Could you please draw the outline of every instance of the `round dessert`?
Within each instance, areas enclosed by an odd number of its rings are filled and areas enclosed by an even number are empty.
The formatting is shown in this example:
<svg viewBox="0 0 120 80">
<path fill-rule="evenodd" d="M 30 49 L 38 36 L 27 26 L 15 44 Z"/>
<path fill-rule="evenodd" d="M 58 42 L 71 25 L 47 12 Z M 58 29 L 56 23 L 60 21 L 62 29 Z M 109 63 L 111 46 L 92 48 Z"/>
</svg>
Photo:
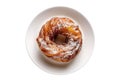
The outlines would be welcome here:
<svg viewBox="0 0 120 80">
<path fill-rule="evenodd" d="M 82 35 L 78 25 L 75 24 L 70 18 L 62 17 L 53 17 L 53 18 L 46 22 L 42 27 L 38 36 L 36 40 L 41 51 L 43 55 L 44 55 L 48 58 L 56 62 L 60 62 L 65 63 L 69 62 L 75 58 L 75 57 L 79 52 L 81 48 L 82 44 Z"/>
</svg>

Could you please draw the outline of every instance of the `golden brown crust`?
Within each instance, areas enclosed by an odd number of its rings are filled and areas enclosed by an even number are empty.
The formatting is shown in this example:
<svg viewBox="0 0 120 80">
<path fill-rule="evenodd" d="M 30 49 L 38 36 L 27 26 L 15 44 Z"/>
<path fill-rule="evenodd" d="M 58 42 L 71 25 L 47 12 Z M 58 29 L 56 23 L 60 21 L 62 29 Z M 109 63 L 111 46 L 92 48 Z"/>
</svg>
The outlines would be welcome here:
<svg viewBox="0 0 120 80">
<path fill-rule="evenodd" d="M 71 19 L 67 18 L 55 17 L 50 20 L 46 22 L 47 23 L 43 25 L 40 32 L 38 37 L 36 38 L 38 39 L 36 39 L 40 49 L 43 53 L 43 54 L 49 58 L 50 58 L 58 62 L 68 62 L 75 57 L 78 53 L 81 47 L 82 43 L 82 36 L 81 32 L 78 25 L 77 27 L 74 22 Z M 66 42 L 61 44 L 57 44 L 55 41 L 55 37 L 59 35 L 57 34 L 64 35 L 66 38 Z"/>
</svg>

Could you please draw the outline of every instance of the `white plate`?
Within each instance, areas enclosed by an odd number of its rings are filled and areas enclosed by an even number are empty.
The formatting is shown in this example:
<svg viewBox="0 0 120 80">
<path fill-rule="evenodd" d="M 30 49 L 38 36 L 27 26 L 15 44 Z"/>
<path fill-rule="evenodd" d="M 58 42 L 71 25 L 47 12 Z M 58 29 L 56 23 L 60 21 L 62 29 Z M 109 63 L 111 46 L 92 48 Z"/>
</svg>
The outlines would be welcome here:
<svg viewBox="0 0 120 80">
<path fill-rule="evenodd" d="M 49 73 L 58 74 L 64 74 L 71 73 L 81 68 L 88 60 L 92 54 L 94 43 L 94 38 L 93 31 L 90 25 L 84 16 L 82 15 L 78 12 L 73 9 L 65 7 L 52 7 L 54 8 L 50 8 L 42 12 L 36 17 L 35 18 L 30 25 L 27 32 L 26 39 L 26 45 L 28 53 L 33 62 L 41 69 Z M 55 16 L 63 16 L 68 17 L 72 19 L 79 25 L 80 25 L 80 28 L 82 32 L 83 37 L 83 41 L 82 48 L 80 52 L 80 54 L 78 54 L 74 60 L 68 65 L 62 66 L 54 65 L 48 62 L 42 57 L 38 46 L 36 42 L 36 39 L 43 24 L 48 20 L 53 17 Z"/>
</svg>

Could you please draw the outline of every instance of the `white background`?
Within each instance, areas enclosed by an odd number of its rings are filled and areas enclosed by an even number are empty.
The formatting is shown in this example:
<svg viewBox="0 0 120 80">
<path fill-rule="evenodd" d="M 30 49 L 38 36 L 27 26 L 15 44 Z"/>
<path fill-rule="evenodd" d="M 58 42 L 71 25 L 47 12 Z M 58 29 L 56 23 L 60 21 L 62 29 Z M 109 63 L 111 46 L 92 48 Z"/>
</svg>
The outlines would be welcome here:
<svg viewBox="0 0 120 80">
<path fill-rule="evenodd" d="M 120 4 L 119 0 L 0 0 L 0 80 L 90 80 L 120 80 Z M 30 59 L 26 50 L 25 41 L 25 37 L 27 29 L 29 25 L 36 15 L 38 14 L 45 9 L 46 9 L 55 6 L 65 6 L 70 7 L 77 10 L 83 14 L 88 20 L 91 24 L 93 28 L 95 35 L 95 46 L 93 54 L 91 58 L 87 64 L 82 68 L 76 72 L 66 75 L 57 75 L 49 74 L 38 68 Z"/>
</svg>

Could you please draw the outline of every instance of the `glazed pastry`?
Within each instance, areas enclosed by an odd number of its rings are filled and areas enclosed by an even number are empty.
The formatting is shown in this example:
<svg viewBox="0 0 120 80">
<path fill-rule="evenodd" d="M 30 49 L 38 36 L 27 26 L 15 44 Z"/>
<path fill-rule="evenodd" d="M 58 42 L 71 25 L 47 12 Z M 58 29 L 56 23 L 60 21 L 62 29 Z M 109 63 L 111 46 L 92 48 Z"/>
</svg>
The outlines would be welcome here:
<svg viewBox="0 0 120 80">
<path fill-rule="evenodd" d="M 70 18 L 62 17 L 53 17 L 53 18 L 46 22 L 42 27 L 40 31 L 39 35 L 38 35 L 36 40 L 41 51 L 44 56 L 56 62 L 62 62 L 64 63 L 69 62 L 75 58 L 75 57 L 79 52 L 81 48 L 82 44 L 82 34 L 79 28 L 80 27 L 76 25 Z"/>
</svg>

